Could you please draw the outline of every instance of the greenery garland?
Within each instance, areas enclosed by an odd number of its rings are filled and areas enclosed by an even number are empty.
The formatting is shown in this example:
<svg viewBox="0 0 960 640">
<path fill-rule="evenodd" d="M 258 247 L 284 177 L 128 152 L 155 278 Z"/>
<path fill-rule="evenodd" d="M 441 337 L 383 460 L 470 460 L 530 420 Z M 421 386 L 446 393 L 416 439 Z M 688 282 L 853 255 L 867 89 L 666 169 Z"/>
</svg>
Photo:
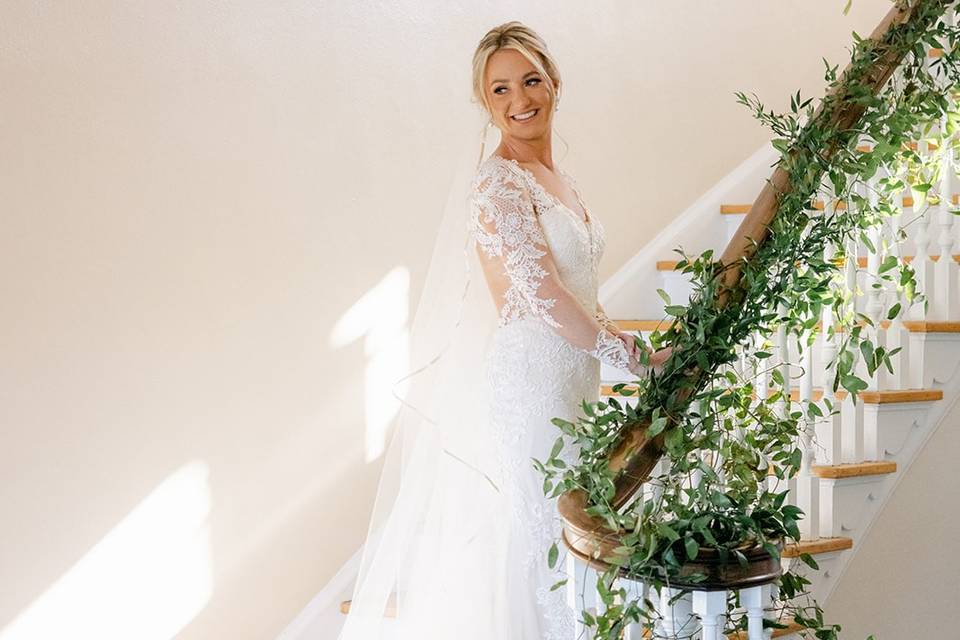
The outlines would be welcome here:
<svg viewBox="0 0 960 640">
<path fill-rule="evenodd" d="M 789 383 L 775 366 L 768 369 L 771 384 L 767 397 L 758 401 L 754 381 L 770 356 L 768 339 L 779 326 L 802 337 L 799 349 L 811 349 L 824 308 L 830 310 L 835 321 L 823 336 L 837 345 L 837 357 L 829 364 L 833 390 L 845 389 L 854 400 L 868 385 L 856 372 L 861 359 L 871 377 L 880 366 L 892 371 L 891 352 L 874 343 L 874 319 L 854 310 L 855 295 L 838 285 L 847 248 L 859 241 L 883 258 L 877 279 L 869 286 L 898 291 L 906 304 L 922 302 L 914 271 L 888 246 L 874 246 L 870 232 L 901 211 L 894 198 L 906 188 L 913 190 L 917 218 L 935 197 L 926 197 L 938 177 L 939 159 L 910 148 L 908 141 L 933 138 L 941 153 L 953 153 L 957 117 L 943 88 L 960 85 L 960 65 L 953 50 L 960 32 L 941 16 L 955 10 L 956 1 L 915 2 L 918 19 L 892 27 L 882 42 L 855 37 L 850 65 L 844 75 L 847 93 L 838 92 L 837 67 L 824 62 L 828 91 L 821 108 L 831 101 L 858 100 L 867 108 L 853 129 L 830 129 L 797 91 L 788 114 L 768 112 L 755 96 L 735 95 L 776 136 L 772 143 L 781 155 L 777 165 L 787 170 L 792 189 L 779 199 L 778 214 L 750 260 L 739 264 L 742 274 L 738 288 L 724 290 L 722 265 L 709 250 L 694 258 L 683 253 L 678 269 L 691 275 L 694 291 L 688 305 L 674 304 L 662 291 L 672 323 L 649 337 L 654 350 L 670 345 L 675 352 L 660 374 L 613 388 L 622 395 L 637 394 L 636 407 L 613 398 L 596 403 L 584 402 L 576 422 L 553 419 L 562 432 L 547 460 L 532 462 L 544 477 L 544 491 L 550 498 L 578 488 L 588 494 L 588 514 L 602 518 L 620 539 L 609 570 L 598 574 L 597 589 L 605 609 L 599 613 L 581 612 L 583 622 L 593 627 L 596 639 L 619 639 L 626 625 L 638 622 L 652 633 L 656 620 L 651 606 L 615 583 L 621 570 L 659 590 L 670 585 L 685 562 L 697 558 L 700 548 L 715 547 L 724 559 L 747 562 L 737 546 L 756 541 L 779 561 L 778 540 L 799 541 L 800 508 L 787 504 L 786 483 L 801 471 L 803 437 L 811 438 L 812 423 L 840 410 L 830 402 L 794 404 L 789 414 Z M 638 501 L 620 513 L 612 505 L 615 477 L 606 464 L 624 426 L 645 418 L 651 423 L 648 437 L 663 432 L 666 452 L 664 472 L 650 479 L 655 499 Z M 809 580 L 791 565 L 776 582 L 783 607 L 780 619 L 789 618 L 820 640 L 838 639 L 839 625 L 824 623 L 822 608 L 808 595 Z M 876 96 L 866 88 L 866 78 L 876 58 L 894 52 L 904 59 L 896 74 Z M 846 209 L 826 207 L 819 216 L 809 206 L 817 192 L 847 203 Z M 745 616 L 731 616 L 739 604 L 733 592 L 728 603 L 727 632 L 746 628 Z M 907 307 L 897 302 L 883 309 L 884 318 L 904 315 Z M 752 367 L 746 373 L 735 368 L 739 350 L 747 355 Z M 575 448 L 577 464 L 568 464 L 559 456 L 565 447 Z M 548 555 L 548 565 L 555 568 L 560 550 L 555 543 Z M 927 51 L 933 46 L 944 53 L 928 66 Z M 714 301 L 721 295 L 734 296 L 733 303 L 719 307 Z M 818 565 L 808 553 L 798 559 L 816 571 Z M 869 151 L 857 151 L 864 139 L 872 143 Z M 931 131 L 941 120 L 947 122 L 943 132 Z M 768 474 L 777 477 L 777 487 L 769 488 Z M 765 626 L 785 626 L 765 619 Z"/>
</svg>

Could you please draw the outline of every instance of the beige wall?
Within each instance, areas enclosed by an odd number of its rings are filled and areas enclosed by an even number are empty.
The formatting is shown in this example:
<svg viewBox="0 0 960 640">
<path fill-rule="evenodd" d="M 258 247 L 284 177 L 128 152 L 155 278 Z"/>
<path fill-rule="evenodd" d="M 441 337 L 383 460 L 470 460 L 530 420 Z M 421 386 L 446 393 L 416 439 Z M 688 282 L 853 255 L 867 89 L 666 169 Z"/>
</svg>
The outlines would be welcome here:
<svg viewBox="0 0 960 640">
<path fill-rule="evenodd" d="M 842 625 L 841 637 L 860 640 L 871 634 L 878 640 L 904 640 L 910 638 L 948 639 L 960 635 L 951 619 L 960 598 L 960 561 L 954 553 L 956 532 L 960 526 L 960 517 L 956 508 L 960 487 L 954 456 L 960 449 L 960 406 L 958 402 L 947 412 L 939 426 L 922 448 L 873 523 L 825 606 L 825 621 Z"/>
<path fill-rule="evenodd" d="M 366 430 L 387 392 L 376 376 L 402 366 L 403 324 L 417 301 L 446 186 L 444 172 L 458 115 L 470 110 L 467 74 L 473 46 L 487 28 L 513 18 L 527 22 L 548 39 L 567 82 L 556 127 L 572 147 L 566 162 L 610 236 L 601 276 L 606 278 L 678 212 L 770 137 L 733 98 L 734 90 L 755 91 L 773 108 L 782 109 L 793 91 L 822 95 L 822 57 L 843 63 L 851 29 L 866 35 L 890 6 L 888 0 L 855 0 L 850 16 L 841 16 L 842 2 L 744 0 L 600 3 L 263 1 L 208 2 L 38 2 L 11 0 L 0 5 L 0 292 L 5 310 L 0 316 L 0 518 L 0 638 L 23 637 L 71 611 L 95 619 L 122 601 L 136 608 L 120 636 L 246 639 L 272 637 L 330 577 L 362 540 L 379 461 L 365 461 Z"/>
</svg>

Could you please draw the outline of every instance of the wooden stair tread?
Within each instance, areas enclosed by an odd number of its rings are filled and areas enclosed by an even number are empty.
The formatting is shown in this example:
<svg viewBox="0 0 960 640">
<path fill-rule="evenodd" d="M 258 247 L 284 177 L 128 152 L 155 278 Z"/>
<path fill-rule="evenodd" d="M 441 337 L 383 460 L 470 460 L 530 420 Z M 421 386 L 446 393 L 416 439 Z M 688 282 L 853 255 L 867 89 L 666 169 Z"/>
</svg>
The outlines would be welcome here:
<svg viewBox="0 0 960 640">
<path fill-rule="evenodd" d="M 777 638 L 786 636 L 797 633 L 803 629 L 800 625 L 794 622 L 792 618 L 780 620 L 781 624 L 787 625 L 787 628 L 783 629 L 774 629 L 770 638 Z M 748 640 L 748 634 L 744 631 L 738 631 L 726 635 L 727 640 Z"/>
<path fill-rule="evenodd" d="M 781 629 L 774 629 L 770 638 L 777 638 L 786 636 L 797 633 L 803 629 L 800 625 L 793 621 L 792 618 L 788 619 L 785 618 L 780 620 L 780 623 L 787 625 L 787 628 Z M 724 636 L 729 640 L 748 640 L 747 632 L 743 631 L 737 631 Z M 643 639 L 652 637 L 650 631 L 644 630 L 642 635 Z"/>
<path fill-rule="evenodd" d="M 908 390 L 869 391 L 863 391 L 858 394 L 859 400 L 866 404 L 890 404 L 914 402 L 935 401 L 943 400 L 943 391 L 938 389 L 910 389 Z M 625 395 L 621 392 L 613 392 L 613 386 L 618 383 L 611 384 L 607 383 L 601 385 L 600 396 L 614 396 L 633 397 Z M 823 389 L 814 389 L 812 397 L 813 401 L 819 401 L 822 397 Z M 844 390 L 839 388 L 835 395 L 838 400 L 843 400 L 848 393 Z M 791 389 L 791 401 L 798 401 L 800 392 L 796 389 Z M 637 386 L 628 384 L 620 391 L 636 391 Z"/>
<path fill-rule="evenodd" d="M 660 260 L 656 262 L 656 269 L 659 271 L 677 271 L 680 260 Z M 862 256 L 857 259 L 859 268 L 867 268 L 867 257 Z M 914 256 L 903 256 L 903 261 L 909 265 L 914 260 Z M 930 260 L 934 262 L 938 261 L 940 255 L 930 255 Z M 954 254 L 953 258 L 956 262 L 960 262 L 960 254 Z M 843 266 L 843 258 L 836 261 L 839 266 Z"/>
<path fill-rule="evenodd" d="M 728 215 L 747 214 L 751 210 L 752 204 L 720 204 L 720 213 L 723 215 Z M 912 208 L 914 204 L 914 199 L 910 196 L 904 196 L 901 201 L 903 207 Z M 813 210 L 823 210 L 825 206 L 824 200 L 817 200 L 813 202 Z M 952 199 L 952 204 L 960 204 L 960 194 L 953 194 Z M 837 209 L 845 209 L 847 204 L 843 201 L 837 202 Z M 913 145 L 915 149 L 915 143 Z"/>
<path fill-rule="evenodd" d="M 384 617 L 389 618 L 396 618 L 396 610 L 395 601 L 392 595 L 391 595 L 384 613 Z M 345 600 L 340 603 L 339 609 L 342 614 L 349 614 L 351 606 L 352 600 Z"/>
<path fill-rule="evenodd" d="M 903 320 L 903 326 L 911 332 L 920 333 L 960 333 L 960 321 L 923 321 Z M 657 330 L 665 331 L 672 326 L 673 321 L 669 319 L 657 320 L 632 320 L 620 319 L 611 321 L 624 331 L 632 331 L 651 332 Z M 880 325 L 885 328 L 889 327 L 891 321 L 883 320 Z M 822 324 L 818 322 L 815 326 L 818 330 Z"/>
<path fill-rule="evenodd" d="M 960 322 L 946 321 L 904 321 L 903 324 L 909 331 L 919 333 L 960 333 Z"/>
<path fill-rule="evenodd" d="M 834 465 L 813 465 L 812 470 L 813 474 L 821 478 L 837 479 L 875 475 L 881 475 L 893 473 L 897 471 L 897 465 L 895 461 L 867 461 L 856 463 L 846 463 Z"/>
<path fill-rule="evenodd" d="M 852 539 L 848 537 L 823 537 L 818 539 L 808 540 L 802 540 L 798 543 L 790 543 L 786 545 L 782 552 L 782 557 L 789 558 L 798 557 L 803 553 L 808 553 L 813 555 L 850 549 L 854 546 Z"/>
<path fill-rule="evenodd" d="M 932 389 L 905 389 L 907 390 L 863 391 L 858 394 L 860 401 L 867 404 L 892 404 L 914 402 L 939 401 L 943 399 L 943 391 Z M 815 403 L 823 398 L 823 390 L 818 388 L 813 390 L 812 399 Z M 847 391 L 841 388 L 835 392 L 836 399 L 841 401 L 847 397 Z M 799 389 L 792 388 L 790 393 L 791 401 L 799 402 Z"/>
</svg>

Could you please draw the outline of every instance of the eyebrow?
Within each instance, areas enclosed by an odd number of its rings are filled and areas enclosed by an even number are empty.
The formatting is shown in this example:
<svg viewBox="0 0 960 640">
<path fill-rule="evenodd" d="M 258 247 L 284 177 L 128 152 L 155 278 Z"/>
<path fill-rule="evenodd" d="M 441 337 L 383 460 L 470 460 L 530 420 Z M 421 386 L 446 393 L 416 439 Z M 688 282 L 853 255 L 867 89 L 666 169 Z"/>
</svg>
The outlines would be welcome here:
<svg viewBox="0 0 960 640">
<path fill-rule="evenodd" d="M 538 74 L 540 73 L 536 70 L 532 70 L 524 74 L 523 78 L 525 78 L 530 75 L 534 74 Z M 492 80 L 490 84 L 494 84 L 500 82 L 508 82 L 508 80 L 502 79 L 495 79 L 497 80 Z"/>
</svg>

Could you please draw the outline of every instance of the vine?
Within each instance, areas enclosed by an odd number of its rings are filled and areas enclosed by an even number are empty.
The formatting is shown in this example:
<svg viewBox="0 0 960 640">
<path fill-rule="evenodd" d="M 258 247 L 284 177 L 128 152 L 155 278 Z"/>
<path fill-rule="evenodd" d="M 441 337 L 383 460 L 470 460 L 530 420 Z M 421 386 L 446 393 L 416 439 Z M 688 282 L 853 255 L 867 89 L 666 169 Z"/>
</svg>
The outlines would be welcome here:
<svg viewBox="0 0 960 640">
<path fill-rule="evenodd" d="M 796 335 L 799 354 L 811 348 L 818 333 L 836 345 L 836 357 L 827 364 L 832 392 L 843 390 L 854 400 L 868 387 L 860 372 L 872 376 L 882 367 L 893 373 L 892 357 L 899 349 L 887 349 L 875 340 L 878 320 L 902 318 L 912 304 L 925 303 L 912 267 L 901 258 L 896 244 L 907 237 L 902 229 L 891 241 L 877 244 L 878 230 L 902 212 L 896 200 L 905 189 L 914 195 L 914 222 L 943 195 L 935 191 L 942 153 L 956 154 L 957 115 L 949 99 L 960 82 L 960 69 L 954 48 L 960 32 L 943 14 L 952 15 L 957 2 L 915 2 L 918 19 L 892 27 L 881 42 L 855 37 L 842 88 L 836 68 L 824 61 L 828 91 L 817 113 L 797 92 L 787 113 L 768 111 L 755 95 L 735 95 L 771 133 L 792 188 L 778 198 L 778 211 L 750 259 L 732 266 L 716 260 L 710 249 L 693 258 L 681 250 L 678 269 L 691 276 L 694 292 L 687 305 L 677 304 L 662 291 L 670 321 L 649 337 L 650 348 L 674 347 L 661 373 L 613 388 L 622 396 L 635 396 L 636 405 L 613 398 L 584 405 L 575 422 L 553 419 L 561 433 L 548 459 L 532 461 L 544 478 L 544 491 L 550 498 L 575 489 L 587 494 L 588 514 L 602 519 L 618 542 L 607 571 L 598 573 L 597 590 L 605 609 L 601 613 L 579 612 L 597 639 L 618 639 L 627 624 L 640 624 L 652 634 L 657 620 L 652 604 L 615 582 L 624 573 L 660 592 L 676 580 L 684 564 L 697 558 L 702 548 L 717 549 L 723 561 L 745 562 L 742 545 L 755 542 L 780 561 L 779 541 L 799 541 L 802 510 L 787 503 L 787 482 L 802 470 L 805 442 L 815 442 L 813 425 L 840 410 L 830 399 L 790 403 L 790 381 L 771 362 L 771 338 L 779 328 Z M 647 496 L 618 511 L 612 503 L 615 477 L 607 464 L 624 426 L 649 421 L 648 438 L 663 433 L 665 452 L 660 472 L 649 479 Z M 776 581 L 782 607 L 778 619 L 763 624 L 783 628 L 779 620 L 792 619 L 808 638 L 838 639 L 841 625 L 825 623 L 822 609 L 809 593 L 810 580 L 797 570 L 797 562 L 817 571 L 817 562 L 804 553 Z M 860 243 L 881 262 L 867 286 L 888 294 L 877 314 L 858 312 L 855 301 L 866 293 L 842 287 L 844 269 L 858 269 L 852 250 Z M 864 104 L 864 114 L 850 129 L 831 128 L 820 116 L 834 100 Z M 868 75 L 879 55 L 903 56 L 896 73 L 875 96 L 866 86 Z M 745 616 L 734 615 L 739 604 L 735 591 L 729 598 L 726 633 L 746 628 Z M 742 269 L 737 288 L 725 287 L 724 270 Z M 565 446 L 576 449 L 577 464 L 566 465 L 559 455 Z M 817 193 L 827 201 L 820 213 L 810 205 Z M 559 553 L 556 543 L 548 555 L 548 565 L 556 567 Z M 937 153 L 924 153 L 921 142 L 935 142 Z M 941 50 L 941 55 L 928 63 L 929 48 Z M 767 389 L 755 388 L 757 378 L 770 380 Z M 717 305 L 718 296 L 730 296 L 730 304 Z M 833 322 L 819 325 L 826 310 Z"/>
</svg>

